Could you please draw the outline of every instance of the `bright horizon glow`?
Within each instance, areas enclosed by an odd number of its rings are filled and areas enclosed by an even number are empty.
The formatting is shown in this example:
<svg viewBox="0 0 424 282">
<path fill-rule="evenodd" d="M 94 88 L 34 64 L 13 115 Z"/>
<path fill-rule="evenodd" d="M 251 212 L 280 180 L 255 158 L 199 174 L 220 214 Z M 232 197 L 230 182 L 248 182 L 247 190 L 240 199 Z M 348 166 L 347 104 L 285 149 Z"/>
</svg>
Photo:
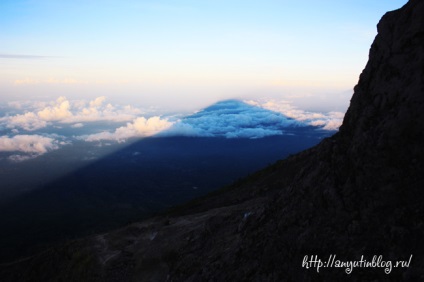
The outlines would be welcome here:
<svg viewBox="0 0 424 282">
<path fill-rule="evenodd" d="M 386 11 L 400 8 L 407 0 L 383 1 L 350 0 L 346 1 L 270 1 L 193 1 L 134 1 L 101 1 L 5 0 L 0 2 L 0 89 L 1 93 L 0 102 L 18 100 L 41 99 L 47 100 L 64 95 L 70 98 L 92 98 L 105 95 L 110 99 L 145 106 L 155 106 L 173 110 L 200 108 L 222 99 L 235 98 L 246 99 L 266 97 L 285 99 L 296 97 L 290 100 L 305 109 L 345 110 L 354 86 L 367 61 L 369 48 L 376 34 L 376 24 Z"/>
</svg>

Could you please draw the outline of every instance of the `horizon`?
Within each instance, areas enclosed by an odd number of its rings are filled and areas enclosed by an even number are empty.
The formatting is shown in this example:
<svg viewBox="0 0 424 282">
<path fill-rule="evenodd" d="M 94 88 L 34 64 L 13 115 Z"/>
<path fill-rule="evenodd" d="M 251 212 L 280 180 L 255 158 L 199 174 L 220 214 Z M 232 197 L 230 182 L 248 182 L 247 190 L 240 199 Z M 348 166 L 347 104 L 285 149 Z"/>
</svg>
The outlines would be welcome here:
<svg viewBox="0 0 424 282">
<path fill-rule="evenodd" d="M 375 24 L 386 10 L 398 8 L 406 1 L 391 3 L 370 3 L 363 1 L 340 3 L 328 1 L 321 4 L 311 1 L 308 6 L 294 1 L 235 2 L 225 5 L 220 2 L 161 2 L 114 1 L 85 3 L 80 1 L 69 3 L 44 0 L 40 1 L 3 1 L 0 5 L 2 14 L 0 23 L 6 27 L 0 33 L 4 43 L 0 49 L 0 90 L 3 94 L 0 99 L 0 158 L 15 162 L 25 161 L 82 141 L 87 143 L 124 142 L 130 139 L 152 136 L 225 136 L 229 138 L 259 138 L 283 134 L 290 118 L 296 123 L 329 131 L 337 130 L 341 124 L 359 74 L 366 62 L 370 44 L 376 33 Z M 224 105 L 227 100 L 241 101 L 236 106 L 239 116 L 210 112 L 196 119 L 191 117 L 213 105 Z"/>
<path fill-rule="evenodd" d="M 164 112 L 192 112 L 222 100 L 232 99 L 247 100 L 267 99 L 288 101 L 302 110 L 324 112 L 345 112 L 354 87 L 368 57 L 369 47 L 376 34 L 376 23 L 386 11 L 400 8 L 406 1 L 396 1 L 372 3 L 368 1 L 326 1 L 322 2 L 274 1 L 223 2 L 219 1 L 141 1 L 76 1 L 2 1 L 0 23 L 4 27 L 0 33 L 2 39 L 0 51 L 0 78 L 1 103 L 32 100 L 47 102 L 64 96 L 71 100 L 90 100 L 104 96 L 112 103 L 124 103 L 143 108 L 155 107 Z"/>
</svg>

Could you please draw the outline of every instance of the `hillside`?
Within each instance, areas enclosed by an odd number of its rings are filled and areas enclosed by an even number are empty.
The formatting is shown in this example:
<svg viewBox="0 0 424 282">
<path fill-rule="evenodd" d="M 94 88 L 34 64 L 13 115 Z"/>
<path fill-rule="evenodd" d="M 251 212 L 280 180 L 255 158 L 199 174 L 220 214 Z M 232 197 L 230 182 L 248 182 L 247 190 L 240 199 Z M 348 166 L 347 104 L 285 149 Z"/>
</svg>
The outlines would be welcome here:
<svg viewBox="0 0 424 282">
<path fill-rule="evenodd" d="M 360 77 L 340 131 L 316 146 L 279 162 L 223 190 L 175 209 L 166 214 L 115 231 L 68 243 L 35 256 L 1 267 L 2 281 L 343 281 L 424 281 L 424 190 L 424 16 L 424 1 L 410 0 L 403 8 L 385 14 L 378 25 L 378 34 L 370 49 L 369 60 Z M 305 255 L 317 255 L 325 261 L 333 254 L 340 260 L 359 260 L 362 254 L 369 261 L 373 255 L 382 255 L 385 261 L 407 260 L 413 255 L 410 266 L 406 268 L 393 268 L 388 275 L 383 268 L 355 268 L 347 275 L 344 268 L 321 268 L 319 274 L 314 266 L 308 269 L 301 266 Z"/>
<path fill-rule="evenodd" d="M 233 100 L 220 102 L 192 115 L 186 117 L 171 130 L 160 132 L 164 135 L 132 140 L 125 146 L 118 144 L 98 147 L 113 147 L 107 149 L 109 153 L 90 161 L 78 169 L 71 165 L 68 173 L 40 185 L 35 180 L 33 189 L 29 184 L 21 186 L 26 192 L 0 204 L 0 220 L 3 230 L 0 234 L 0 263 L 9 262 L 15 259 L 33 254 L 53 244 L 122 227 L 132 222 L 137 222 L 174 206 L 205 195 L 210 192 L 229 184 L 283 158 L 316 145 L 325 137 L 331 136 L 334 132 L 291 120 L 281 114 Z M 57 167 L 66 167 L 65 163 L 75 155 L 85 156 L 91 152 L 86 146 L 86 151 L 77 152 L 70 149 L 66 152 L 30 160 L 22 166 L 13 164 L 8 164 L 9 178 L 26 179 L 29 172 L 41 180 L 45 180 L 49 173 Z M 199 134 L 192 136 L 173 136 L 180 128 L 186 128 L 185 132 Z M 6 187 L 8 178 L 0 177 Z"/>
</svg>

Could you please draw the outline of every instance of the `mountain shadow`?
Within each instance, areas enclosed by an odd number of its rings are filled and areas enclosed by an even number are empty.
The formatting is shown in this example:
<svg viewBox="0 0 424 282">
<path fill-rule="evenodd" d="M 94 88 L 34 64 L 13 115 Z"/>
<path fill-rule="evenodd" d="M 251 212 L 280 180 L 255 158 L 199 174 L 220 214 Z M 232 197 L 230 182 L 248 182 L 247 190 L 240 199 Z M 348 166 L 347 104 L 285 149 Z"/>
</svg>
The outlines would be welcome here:
<svg viewBox="0 0 424 282">
<path fill-rule="evenodd" d="M 0 260 L 7 261 L 42 250 L 54 243 L 126 225 L 131 222 L 137 221 L 176 205 L 206 194 L 220 187 L 228 185 L 241 178 L 282 158 L 315 145 L 323 138 L 334 133 L 300 123 L 278 113 L 256 107 L 234 100 L 220 102 L 183 119 L 184 126 L 178 125 L 167 132 L 163 132 L 156 137 L 146 138 L 136 142 L 89 165 L 13 200 L 0 208 L 0 219 L 2 223 L 2 231 L 0 235 Z M 190 134 L 195 136 L 174 136 L 178 134 Z"/>
</svg>

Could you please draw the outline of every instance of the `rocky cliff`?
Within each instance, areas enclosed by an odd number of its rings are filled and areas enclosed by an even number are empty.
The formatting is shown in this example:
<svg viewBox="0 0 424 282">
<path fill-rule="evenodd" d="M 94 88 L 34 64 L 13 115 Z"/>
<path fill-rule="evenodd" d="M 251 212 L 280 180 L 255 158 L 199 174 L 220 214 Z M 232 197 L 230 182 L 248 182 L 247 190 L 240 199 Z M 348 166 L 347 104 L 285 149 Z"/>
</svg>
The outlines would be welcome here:
<svg viewBox="0 0 424 282">
<path fill-rule="evenodd" d="M 317 146 L 280 162 L 214 194 L 171 211 L 167 214 L 112 232 L 77 241 L 52 249 L 33 257 L 2 266 L 2 281 L 259 281 L 386 281 L 424 281 L 424 25 L 424 0 L 410 0 L 405 6 L 384 16 L 378 25 L 378 34 L 371 48 L 368 62 L 360 77 L 340 131 Z M 322 267 L 317 271 L 316 264 L 304 264 L 305 255 L 316 255 L 325 262 L 334 254 L 340 261 L 359 261 L 362 255 L 370 262 L 374 255 L 381 255 L 383 261 L 409 260 L 413 254 L 409 267 L 393 267 L 387 275 L 383 266 L 372 268 L 353 268 L 351 275 L 345 272 L 346 268 Z"/>
</svg>

